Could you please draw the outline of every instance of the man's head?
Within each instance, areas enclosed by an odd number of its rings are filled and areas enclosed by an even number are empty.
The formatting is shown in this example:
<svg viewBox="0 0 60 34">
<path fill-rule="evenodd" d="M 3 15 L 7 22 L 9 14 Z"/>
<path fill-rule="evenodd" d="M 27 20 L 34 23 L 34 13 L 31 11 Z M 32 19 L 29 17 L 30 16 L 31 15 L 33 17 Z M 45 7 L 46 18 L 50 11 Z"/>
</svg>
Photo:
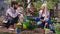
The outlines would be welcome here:
<svg viewBox="0 0 60 34">
<path fill-rule="evenodd" d="M 11 3 L 11 7 L 14 7 L 12 8 L 17 9 L 18 5 L 19 4 L 15 1 L 12 1 Z"/>
</svg>

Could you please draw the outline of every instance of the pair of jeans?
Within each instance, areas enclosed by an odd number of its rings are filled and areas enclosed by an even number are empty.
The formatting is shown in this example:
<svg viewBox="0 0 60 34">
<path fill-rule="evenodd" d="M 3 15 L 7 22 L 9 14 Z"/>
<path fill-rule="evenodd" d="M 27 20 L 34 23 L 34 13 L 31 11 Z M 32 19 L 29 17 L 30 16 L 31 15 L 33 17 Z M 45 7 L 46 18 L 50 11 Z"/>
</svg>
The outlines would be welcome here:
<svg viewBox="0 0 60 34">
<path fill-rule="evenodd" d="M 52 19 L 48 18 L 45 20 L 48 24 L 49 25 L 45 27 L 48 28 L 49 28 L 49 26 L 51 23 L 52 25 L 51 20 Z"/>
<path fill-rule="evenodd" d="M 44 29 L 45 23 L 45 21 L 39 24 L 37 24 L 38 26 L 38 28 L 40 28 Z"/>
</svg>

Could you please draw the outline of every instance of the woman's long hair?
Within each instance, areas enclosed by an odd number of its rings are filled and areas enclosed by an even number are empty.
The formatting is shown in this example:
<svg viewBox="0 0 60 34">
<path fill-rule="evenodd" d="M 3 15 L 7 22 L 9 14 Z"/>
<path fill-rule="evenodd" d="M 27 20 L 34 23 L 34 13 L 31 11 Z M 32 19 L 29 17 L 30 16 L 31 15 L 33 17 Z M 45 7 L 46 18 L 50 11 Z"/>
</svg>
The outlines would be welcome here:
<svg viewBox="0 0 60 34">
<path fill-rule="evenodd" d="M 42 11 L 46 13 L 47 9 L 47 2 L 44 2 L 41 7 L 41 9 L 44 10 Z M 42 9 L 43 8 L 45 9 Z"/>
</svg>

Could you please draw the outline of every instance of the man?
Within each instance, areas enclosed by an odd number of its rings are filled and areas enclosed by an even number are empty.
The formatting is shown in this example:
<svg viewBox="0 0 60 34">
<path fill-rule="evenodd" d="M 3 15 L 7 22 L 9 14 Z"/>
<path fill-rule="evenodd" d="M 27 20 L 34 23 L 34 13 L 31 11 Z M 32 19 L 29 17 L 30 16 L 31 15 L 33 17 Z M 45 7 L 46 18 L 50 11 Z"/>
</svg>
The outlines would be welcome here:
<svg viewBox="0 0 60 34">
<path fill-rule="evenodd" d="M 18 6 L 17 11 L 19 15 L 19 23 L 22 23 L 23 21 L 24 15 L 23 17 L 24 13 L 24 10 L 21 4 L 19 5 Z"/>
<path fill-rule="evenodd" d="M 13 24 L 18 23 L 18 12 L 16 10 L 18 6 L 18 3 L 16 1 L 12 1 L 11 4 L 11 6 L 8 10 L 7 8 L 6 14 L 6 18 L 4 19 L 8 18 L 7 19 L 6 21 L 5 19 L 6 23 L 4 23 L 7 28 L 9 28 L 10 25 L 16 26 Z M 3 19 L 3 21 L 4 21 L 4 20 Z"/>
</svg>

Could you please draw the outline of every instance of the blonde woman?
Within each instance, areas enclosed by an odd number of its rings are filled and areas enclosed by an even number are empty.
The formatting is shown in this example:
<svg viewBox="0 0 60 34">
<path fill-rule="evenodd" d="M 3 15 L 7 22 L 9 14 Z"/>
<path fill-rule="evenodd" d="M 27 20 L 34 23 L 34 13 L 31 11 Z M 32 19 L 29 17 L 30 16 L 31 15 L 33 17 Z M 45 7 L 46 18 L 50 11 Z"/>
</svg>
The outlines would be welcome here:
<svg viewBox="0 0 60 34">
<path fill-rule="evenodd" d="M 43 3 L 41 7 L 41 10 L 39 12 L 40 21 L 37 23 L 38 27 L 42 28 L 42 34 L 44 34 L 44 30 L 45 22 L 48 22 L 49 18 L 49 12 L 47 8 L 47 4 L 45 3 Z"/>
<path fill-rule="evenodd" d="M 47 9 L 47 4 L 44 3 L 41 7 L 41 10 L 39 12 L 39 17 L 44 17 L 44 20 L 48 21 L 49 15 L 49 11 Z"/>
</svg>

